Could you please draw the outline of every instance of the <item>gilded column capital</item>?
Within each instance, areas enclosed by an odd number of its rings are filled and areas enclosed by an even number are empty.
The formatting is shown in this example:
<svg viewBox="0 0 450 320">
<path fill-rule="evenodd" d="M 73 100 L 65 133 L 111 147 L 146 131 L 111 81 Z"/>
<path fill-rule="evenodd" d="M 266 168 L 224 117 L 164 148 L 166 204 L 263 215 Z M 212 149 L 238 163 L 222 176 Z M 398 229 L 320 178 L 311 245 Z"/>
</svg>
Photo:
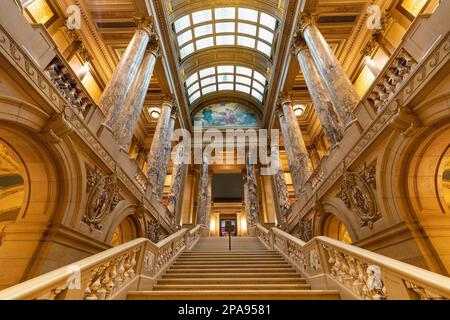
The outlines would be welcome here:
<svg viewBox="0 0 450 320">
<path fill-rule="evenodd" d="M 281 118 L 284 116 L 283 107 L 282 109 L 282 105 L 279 100 L 278 102 L 277 100 L 276 107 L 276 111 L 279 118 Z"/>
<path fill-rule="evenodd" d="M 309 26 L 316 24 L 317 16 L 318 18 L 318 13 L 300 13 L 299 18 L 299 27 L 301 32 L 303 33 L 305 29 Z"/>
<path fill-rule="evenodd" d="M 293 103 L 292 99 L 292 95 L 287 92 L 280 92 L 278 99 L 280 100 L 278 100 L 282 107 L 285 104 L 291 104 Z"/>
<path fill-rule="evenodd" d="M 177 104 L 176 103 L 175 96 L 172 94 L 167 94 L 163 97 L 162 101 L 162 105 L 167 105 L 172 108 L 173 107 Z"/>
<path fill-rule="evenodd" d="M 171 118 L 174 120 L 176 120 L 178 116 L 179 112 L 179 109 L 176 103 L 173 103 L 171 111 Z"/>
<path fill-rule="evenodd" d="M 293 54 L 297 55 L 299 52 L 308 48 L 305 40 L 304 39 L 302 34 L 300 25 L 296 27 L 298 28 L 297 29 L 294 34 L 291 45 L 291 49 Z"/>
</svg>

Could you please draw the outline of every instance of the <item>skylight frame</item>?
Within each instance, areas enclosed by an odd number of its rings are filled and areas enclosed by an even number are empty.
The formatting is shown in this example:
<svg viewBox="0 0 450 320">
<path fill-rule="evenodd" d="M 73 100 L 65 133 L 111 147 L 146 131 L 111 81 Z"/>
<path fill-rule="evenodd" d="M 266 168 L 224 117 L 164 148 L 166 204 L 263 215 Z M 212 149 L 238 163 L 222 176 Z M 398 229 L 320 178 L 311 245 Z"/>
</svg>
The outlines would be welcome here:
<svg viewBox="0 0 450 320">
<path fill-rule="evenodd" d="M 242 7 L 225 6 L 220 7 L 200 10 L 192 12 L 177 19 L 173 24 L 173 29 L 176 36 L 176 40 L 180 54 L 180 59 L 182 60 L 199 51 L 216 47 L 241 47 L 253 49 L 271 59 L 273 43 L 278 25 L 278 21 L 275 16 L 263 11 Z M 249 14 L 249 19 L 242 18 L 239 14 L 240 10 L 249 10 L 256 13 L 256 21 L 253 22 Z M 203 27 L 212 24 L 212 33 L 205 34 L 197 37 L 195 30 L 200 30 L 199 27 Z M 213 39 L 212 46 L 197 48 L 197 43 L 202 44 L 206 41 L 198 41 L 210 37 Z M 195 17 L 204 16 L 199 13 L 207 11 L 211 13 L 211 19 L 199 19 L 203 22 L 196 23 Z M 191 32 L 192 39 L 189 41 L 180 42 L 178 37 L 182 34 L 186 34 L 187 30 Z M 223 18 L 216 17 L 216 12 L 222 9 L 229 10 L 228 15 Z M 247 32 L 239 32 L 239 26 L 244 27 Z M 223 25 L 221 23 L 232 23 L 234 27 Z M 227 26 L 221 29 L 215 26 Z M 229 14 L 234 11 L 234 15 Z M 233 41 L 229 37 L 233 36 Z"/>
<path fill-rule="evenodd" d="M 248 95 L 262 104 L 264 100 L 264 96 L 267 88 L 268 81 L 266 77 L 256 70 L 246 67 L 238 65 L 223 64 L 212 67 L 208 67 L 198 70 L 185 78 L 185 87 L 189 102 L 192 104 L 198 99 L 211 93 L 222 91 L 229 91 Z"/>
</svg>

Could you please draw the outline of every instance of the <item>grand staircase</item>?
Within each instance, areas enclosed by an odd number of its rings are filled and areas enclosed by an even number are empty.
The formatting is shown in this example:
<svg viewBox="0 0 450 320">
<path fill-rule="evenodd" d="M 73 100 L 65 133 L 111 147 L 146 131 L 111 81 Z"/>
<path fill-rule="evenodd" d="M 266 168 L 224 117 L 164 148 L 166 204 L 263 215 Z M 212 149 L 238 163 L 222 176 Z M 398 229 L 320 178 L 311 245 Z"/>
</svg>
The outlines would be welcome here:
<svg viewBox="0 0 450 320">
<path fill-rule="evenodd" d="M 277 251 L 267 250 L 258 238 L 244 237 L 232 237 L 232 251 L 228 250 L 228 238 L 201 238 L 192 250 L 183 252 L 157 282 L 152 291 L 130 291 L 127 298 L 132 300 L 143 299 L 164 299 L 179 300 L 197 299 L 201 300 L 220 299 L 234 299 L 238 300 L 265 299 L 339 299 L 339 291 L 325 290 L 311 290 L 311 286 L 300 275 L 293 266 L 282 257 Z"/>
</svg>

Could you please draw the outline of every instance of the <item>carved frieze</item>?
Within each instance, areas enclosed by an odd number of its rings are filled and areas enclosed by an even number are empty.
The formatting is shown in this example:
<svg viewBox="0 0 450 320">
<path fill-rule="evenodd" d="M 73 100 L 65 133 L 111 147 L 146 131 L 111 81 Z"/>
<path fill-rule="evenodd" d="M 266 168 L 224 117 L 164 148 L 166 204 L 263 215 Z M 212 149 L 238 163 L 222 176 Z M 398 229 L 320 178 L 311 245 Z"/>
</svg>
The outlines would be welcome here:
<svg viewBox="0 0 450 320">
<path fill-rule="evenodd" d="M 119 195 L 119 188 L 117 180 L 117 176 L 115 173 L 103 176 L 100 172 L 98 168 L 91 170 L 89 168 L 87 175 L 87 187 L 88 199 L 85 213 L 82 218 L 83 222 L 89 225 L 91 230 L 102 230 L 102 223 L 106 216 L 114 209 L 121 199 Z"/>
<path fill-rule="evenodd" d="M 372 228 L 375 221 L 381 218 L 381 214 L 378 210 L 375 195 L 371 187 L 375 182 L 371 179 L 373 178 L 372 171 L 366 171 L 366 170 L 359 174 L 351 172 L 345 172 L 343 180 L 341 184 L 340 198 L 348 208 L 352 210 L 360 219 L 361 226 L 368 226 Z M 370 184 L 363 178 L 367 176 L 369 177 Z"/>
</svg>

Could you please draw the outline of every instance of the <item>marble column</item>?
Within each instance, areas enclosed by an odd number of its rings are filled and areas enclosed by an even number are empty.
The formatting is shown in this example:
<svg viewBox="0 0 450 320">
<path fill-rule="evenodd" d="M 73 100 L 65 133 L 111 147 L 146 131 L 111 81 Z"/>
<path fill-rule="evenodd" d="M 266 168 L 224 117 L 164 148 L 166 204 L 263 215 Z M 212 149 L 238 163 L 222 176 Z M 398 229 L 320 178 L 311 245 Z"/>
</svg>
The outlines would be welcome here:
<svg viewBox="0 0 450 320">
<path fill-rule="evenodd" d="M 340 119 L 336 112 L 335 108 L 325 84 L 323 81 L 316 68 L 312 57 L 303 38 L 299 35 L 294 42 L 296 54 L 315 109 L 321 124 L 329 143 L 332 148 L 336 146 L 342 139 L 344 130 L 344 126 L 341 119 L 345 119 L 347 115 L 344 110 L 341 109 Z"/>
<path fill-rule="evenodd" d="M 297 119 L 294 113 L 292 100 L 290 95 L 282 92 L 279 97 L 279 106 L 281 109 L 279 113 L 280 119 L 280 125 L 283 137 L 285 147 L 288 157 L 288 162 L 297 199 L 299 197 L 305 184 L 311 173 L 311 168 L 307 150 Z"/>
<path fill-rule="evenodd" d="M 187 164 L 184 163 L 184 146 L 181 144 L 176 147 L 174 151 L 175 154 L 174 159 L 173 170 L 167 207 L 170 213 L 172 219 L 172 223 L 177 224 L 179 223 L 181 217 L 180 214 L 180 207 L 179 203 L 181 198 L 184 181 L 186 174 Z"/>
<path fill-rule="evenodd" d="M 246 173 L 244 177 L 246 186 L 246 195 L 245 199 L 246 204 L 245 204 L 247 211 L 247 223 L 249 226 L 253 226 L 259 223 L 259 200 L 257 186 L 257 181 L 255 169 L 255 165 L 248 162 L 247 160 L 246 167 Z"/>
<path fill-rule="evenodd" d="M 143 58 L 138 75 L 130 89 L 130 91 L 126 98 L 118 117 L 113 117 L 108 120 L 107 124 L 111 129 L 119 144 L 124 150 L 128 151 L 137 124 L 139 119 L 153 72 L 159 52 L 158 54 L 158 46 L 154 46 L 148 48 Z"/>
<path fill-rule="evenodd" d="M 289 198 L 289 194 L 285 178 L 284 172 L 280 167 L 274 177 L 277 197 L 280 210 L 281 221 L 280 222 L 282 229 L 285 230 L 288 222 L 290 211 L 290 206 L 291 206 Z"/>
<path fill-rule="evenodd" d="M 201 224 L 207 226 L 208 230 L 209 230 L 211 210 L 211 190 L 209 168 L 208 159 L 204 159 L 200 169 L 199 186 L 198 190 L 197 213 L 197 224 Z"/>
<path fill-rule="evenodd" d="M 360 99 L 360 98 L 349 78 L 345 72 L 323 36 L 319 30 L 315 22 L 317 15 L 306 13 L 302 13 L 299 18 L 299 27 L 309 49 L 316 66 L 323 79 L 329 91 L 331 97 L 339 114 L 344 113 L 346 116 L 342 120 L 346 127 L 354 118 L 353 111 Z"/>
<path fill-rule="evenodd" d="M 138 74 L 140 65 L 145 53 L 147 47 L 149 43 L 159 42 L 157 36 L 150 18 L 136 18 L 137 28 L 133 37 L 115 69 L 110 80 L 105 88 L 98 104 L 101 109 L 107 115 L 107 122 L 115 123 L 119 117 L 123 105 L 132 85 Z"/>
<path fill-rule="evenodd" d="M 172 109 L 175 105 L 174 96 L 166 96 L 162 102 L 161 111 L 153 138 L 147 161 L 147 176 L 153 188 L 153 192 L 159 200 L 162 198 L 164 186 L 164 181 L 166 176 L 167 164 L 164 160 L 165 159 L 166 145 L 171 118 Z"/>
</svg>

